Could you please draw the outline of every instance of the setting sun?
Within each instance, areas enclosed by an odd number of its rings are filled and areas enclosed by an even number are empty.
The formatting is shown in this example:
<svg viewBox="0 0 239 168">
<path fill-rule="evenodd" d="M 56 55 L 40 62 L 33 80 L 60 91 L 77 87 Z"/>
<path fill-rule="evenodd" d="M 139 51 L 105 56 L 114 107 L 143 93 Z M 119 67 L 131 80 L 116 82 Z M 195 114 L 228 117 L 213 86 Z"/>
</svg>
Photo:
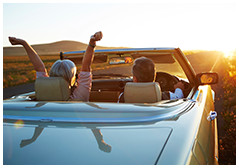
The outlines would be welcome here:
<svg viewBox="0 0 239 168">
<path fill-rule="evenodd" d="M 225 57 L 227 58 L 232 57 L 235 55 L 236 50 L 234 49 L 229 49 L 227 50 L 223 50 L 224 56 Z"/>
</svg>

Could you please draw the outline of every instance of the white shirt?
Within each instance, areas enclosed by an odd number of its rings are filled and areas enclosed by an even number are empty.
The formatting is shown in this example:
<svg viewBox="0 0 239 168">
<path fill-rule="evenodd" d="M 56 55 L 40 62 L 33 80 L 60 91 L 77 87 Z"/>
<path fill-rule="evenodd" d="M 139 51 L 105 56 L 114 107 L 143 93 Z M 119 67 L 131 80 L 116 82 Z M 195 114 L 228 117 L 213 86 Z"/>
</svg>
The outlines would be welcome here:
<svg viewBox="0 0 239 168">
<path fill-rule="evenodd" d="M 176 88 L 174 93 L 170 92 L 169 91 L 171 101 L 173 99 L 179 99 L 184 97 L 183 92 L 180 88 Z"/>
</svg>

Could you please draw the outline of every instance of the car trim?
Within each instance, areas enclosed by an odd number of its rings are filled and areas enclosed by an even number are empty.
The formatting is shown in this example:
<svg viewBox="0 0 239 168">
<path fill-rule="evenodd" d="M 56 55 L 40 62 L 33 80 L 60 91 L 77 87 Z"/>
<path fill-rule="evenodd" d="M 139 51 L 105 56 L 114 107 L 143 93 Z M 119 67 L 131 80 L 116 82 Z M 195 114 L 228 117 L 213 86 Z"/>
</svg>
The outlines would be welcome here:
<svg viewBox="0 0 239 168">
<path fill-rule="evenodd" d="M 93 123 L 136 123 L 153 122 L 165 120 L 177 120 L 178 117 L 184 113 L 188 112 L 188 111 L 194 107 L 195 103 L 196 102 L 189 101 L 186 105 L 179 109 L 168 113 L 160 114 L 161 113 L 148 116 L 137 117 L 113 118 L 76 118 L 68 117 L 70 118 L 64 117 L 49 117 L 33 116 L 35 117 L 29 116 L 7 115 L 3 115 L 3 120 L 5 121 L 9 120 L 16 121 L 20 120 L 24 121 L 28 121 L 32 122 L 32 121 L 44 123 Z"/>
<path fill-rule="evenodd" d="M 167 50 L 175 50 L 175 48 L 170 48 L 170 47 L 168 48 L 129 48 L 115 49 L 95 50 L 95 53 L 103 52 L 108 53 L 114 53 L 123 52 L 142 51 L 152 51 Z M 86 52 L 83 50 L 81 51 L 73 51 L 65 52 L 61 53 L 64 55 L 77 54 L 83 54 Z"/>
<path fill-rule="evenodd" d="M 168 53 L 174 54 L 174 55 L 184 71 L 189 81 L 192 86 L 196 86 L 196 74 L 187 58 L 179 48 L 167 47 L 169 48 L 166 47 L 162 48 L 127 48 L 115 49 L 111 49 L 95 50 L 95 56 L 96 58 L 98 53 L 103 54 L 105 53 L 110 54 L 120 54 L 136 52 L 150 52 L 161 51 L 159 52 L 165 51 Z M 78 56 L 83 56 L 85 52 L 84 50 L 80 50 L 82 51 L 77 51 L 61 52 L 61 59 L 64 59 L 68 57 L 69 56 L 75 56 L 80 57 Z"/>
</svg>

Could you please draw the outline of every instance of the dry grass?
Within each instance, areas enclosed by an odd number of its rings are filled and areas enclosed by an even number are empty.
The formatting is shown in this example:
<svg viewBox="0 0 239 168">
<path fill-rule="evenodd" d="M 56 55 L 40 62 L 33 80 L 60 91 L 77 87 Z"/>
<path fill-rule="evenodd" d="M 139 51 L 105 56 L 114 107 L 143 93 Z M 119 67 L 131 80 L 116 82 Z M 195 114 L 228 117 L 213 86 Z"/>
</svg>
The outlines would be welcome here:
<svg viewBox="0 0 239 168">
<path fill-rule="evenodd" d="M 34 81 L 36 77 L 35 76 L 35 71 L 32 64 L 27 56 L 4 56 L 3 59 L 3 86 L 4 88 L 12 86 L 20 85 L 21 84 L 30 83 Z M 47 70 L 49 71 L 50 68 L 54 62 L 58 59 L 59 59 L 59 56 L 40 56 L 43 61 L 45 65 Z"/>
<path fill-rule="evenodd" d="M 224 123 L 223 127 L 224 135 L 221 136 L 219 140 L 219 163 L 225 165 L 235 165 L 236 163 L 236 52 L 234 52 L 234 53 L 231 57 L 225 58 L 224 62 L 227 67 L 226 69 L 227 73 L 224 77 L 223 80 L 224 97 L 222 98 L 224 99 L 223 106 L 223 112 L 221 112 L 221 114 L 223 118 Z"/>
</svg>

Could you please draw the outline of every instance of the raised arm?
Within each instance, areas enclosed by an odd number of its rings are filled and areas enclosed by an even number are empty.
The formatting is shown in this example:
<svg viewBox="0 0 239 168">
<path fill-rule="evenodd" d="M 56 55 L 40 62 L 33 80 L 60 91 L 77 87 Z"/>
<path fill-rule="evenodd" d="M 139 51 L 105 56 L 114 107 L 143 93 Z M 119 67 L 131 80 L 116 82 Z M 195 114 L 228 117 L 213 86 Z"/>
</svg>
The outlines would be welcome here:
<svg viewBox="0 0 239 168">
<path fill-rule="evenodd" d="M 25 40 L 13 37 L 9 37 L 9 40 L 12 45 L 22 45 L 26 51 L 29 58 L 33 65 L 35 70 L 38 72 L 46 72 L 45 66 L 38 54 L 36 52 Z"/>
<path fill-rule="evenodd" d="M 103 35 L 101 31 L 100 31 L 98 32 L 97 32 L 93 35 L 92 35 L 88 46 L 87 47 L 82 63 L 81 71 L 90 72 L 91 70 L 91 64 L 94 58 L 94 48 L 96 45 L 96 41 L 98 41 L 102 39 Z"/>
</svg>

